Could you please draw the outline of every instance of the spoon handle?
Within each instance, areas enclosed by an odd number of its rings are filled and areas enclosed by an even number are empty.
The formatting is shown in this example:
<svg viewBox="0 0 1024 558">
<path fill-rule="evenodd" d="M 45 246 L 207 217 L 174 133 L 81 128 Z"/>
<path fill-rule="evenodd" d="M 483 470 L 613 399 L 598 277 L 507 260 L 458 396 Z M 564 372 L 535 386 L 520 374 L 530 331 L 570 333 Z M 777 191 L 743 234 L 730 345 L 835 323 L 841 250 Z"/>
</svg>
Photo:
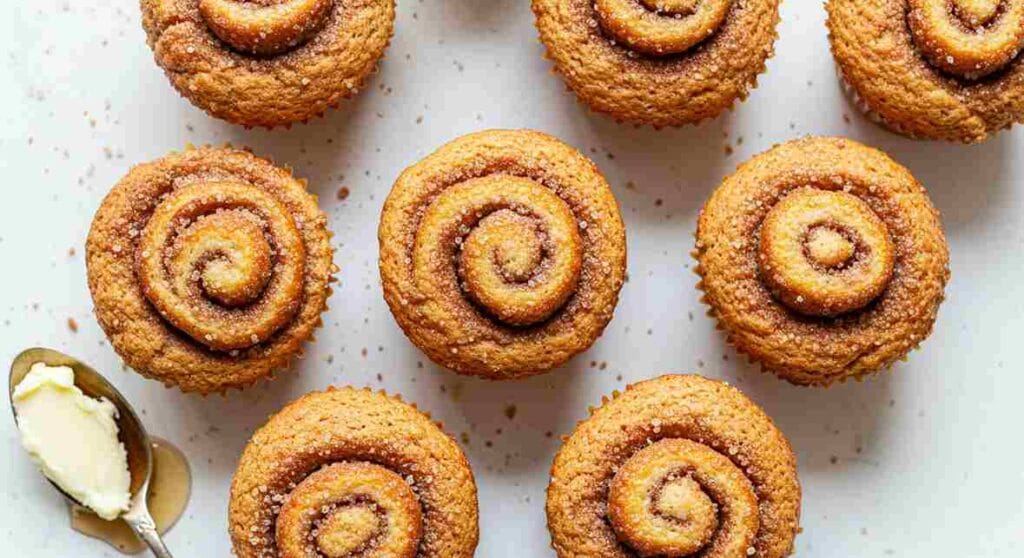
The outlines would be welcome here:
<svg viewBox="0 0 1024 558">
<path fill-rule="evenodd" d="M 157 558 L 174 558 L 163 542 L 157 529 L 154 521 L 147 510 L 144 506 L 137 506 L 122 517 L 133 530 L 149 547 L 153 554 Z"/>
</svg>

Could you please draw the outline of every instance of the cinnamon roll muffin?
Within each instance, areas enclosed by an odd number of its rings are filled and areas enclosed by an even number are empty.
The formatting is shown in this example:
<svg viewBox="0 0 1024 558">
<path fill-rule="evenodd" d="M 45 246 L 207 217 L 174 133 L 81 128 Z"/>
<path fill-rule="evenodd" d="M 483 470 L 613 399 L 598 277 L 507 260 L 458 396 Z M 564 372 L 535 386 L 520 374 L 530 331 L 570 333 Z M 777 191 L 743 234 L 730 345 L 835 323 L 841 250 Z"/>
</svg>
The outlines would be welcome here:
<svg viewBox="0 0 1024 558">
<path fill-rule="evenodd" d="M 794 456 L 788 442 L 766 414 L 736 388 L 698 376 L 669 375 L 631 385 L 621 394 L 616 392 L 575 429 L 556 456 L 547 493 L 547 519 L 554 549 L 560 558 L 591 557 L 611 558 L 640 556 L 748 558 L 778 558 L 790 555 L 799 526 L 801 494 Z"/>
<path fill-rule="evenodd" d="M 88 278 L 97 318 L 115 350 L 140 374 L 187 391 L 209 393 L 247 385 L 288 365 L 319 325 L 330 291 L 328 283 L 335 270 L 325 216 L 314 197 L 291 173 L 245 151 L 222 148 L 191 149 L 134 167 L 107 195 L 97 212 L 87 239 Z"/>
<path fill-rule="evenodd" d="M 779 0 L 531 0 L 540 38 L 557 70 L 580 99 L 594 110 L 610 115 L 617 120 L 663 127 L 695 123 L 715 116 L 747 95 L 772 54 L 779 14 Z"/>
<path fill-rule="evenodd" d="M 180 94 L 211 115 L 240 125 L 270 127 L 309 120 L 357 93 L 376 67 L 391 38 L 395 13 L 395 0 L 141 0 L 142 22 L 156 60 Z"/>
<path fill-rule="evenodd" d="M 465 457 L 458 445 L 424 414 L 399 399 L 365 389 L 331 388 L 305 396 L 285 407 L 254 434 L 244 450 L 232 482 L 229 509 L 229 524 L 234 553 L 238 558 L 299 558 L 316 557 L 345 558 L 472 558 L 478 539 L 478 516 L 475 480 Z"/>
<path fill-rule="evenodd" d="M 379 230 L 381 278 L 386 302 L 407 336 L 436 363 L 461 373 L 501 380 L 549 371 L 590 346 L 610 321 L 624 279 L 626 257 L 625 232 L 615 197 L 594 164 L 573 148 L 548 135 L 524 130 L 493 130 L 460 137 L 403 172 L 385 202 Z"/>
<path fill-rule="evenodd" d="M 970 143 L 984 141 L 994 133 L 1024 119 L 1024 4 L 1024 0 L 829 0 L 827 7 L 831 46 L 844 86 L 862 111 L 897 133 L 916 138 L 937 139 Z"/>
<path fill-rule="evenodd" d="M 762 363 L 763 367 L 796 384 L 822 385 L 872 373 L 902 358 L 930 334 L 949 274 L 948 250 L 937 212 L 924 189 L 907 170 L 881 152 L 849 140 L 837 138 L 807 138 L 780 145 L 741 165 L 714 193 L 703 208 L 697 225 L 695 258 L 705 301 L 736 348 Z"/>
</svg>

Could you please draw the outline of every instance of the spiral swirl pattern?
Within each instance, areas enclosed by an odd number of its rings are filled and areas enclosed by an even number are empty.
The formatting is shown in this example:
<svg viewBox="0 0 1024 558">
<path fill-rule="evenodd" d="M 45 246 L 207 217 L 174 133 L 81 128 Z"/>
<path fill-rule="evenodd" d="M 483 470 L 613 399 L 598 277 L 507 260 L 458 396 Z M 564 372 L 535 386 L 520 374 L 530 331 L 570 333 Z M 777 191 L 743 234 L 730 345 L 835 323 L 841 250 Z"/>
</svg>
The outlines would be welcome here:
<svg viewBox="0 0 1024 558">
<path fill-rule="evenodd" d="M 827 191 L 808 188 L 793 191 L 770 210 L 761 229 L 759 251 L 762 277 L 772 291 L 789 307 L 805 314 L 821 316 L 835 315 L 862 308 L 883 292 L 891 277 L 893 266 L 893 248 L 885 225 L 868 205 L 855 196 L 841 191 Z"/>
<path fill-rule="evenodd" d="M 860 110 L 895 132 L 915 138 L 941 139 L 972 143 L 984 141 L 994 133 L 1024 119 L 1024 19 L 1024 0 L 828 0 L 830 40 L 842 81 Z"/>
<path fill-rule="evenodd" d="M 739 99 L 745 98 L 772 52 L 778 15 L 779 0 L 533 0 L 532 5 L 541 39 L 547 48 L 547 55 L 579 98 L 596 111 L 607 113 L 616 119 L 662 127 L 693 123 L 716 116 Z"/>
<path fill-rule="evenodd" d="M 365 462 L 342 463 L 328 465 L 302 480 L 285 500 L 278 515 L 276 533 L 281 556 L 288 558 L 301 558 L 321 555 L 330 558 L 344 558 L 350 556 L 376 556 L 392 558 L 415 558 L 422 535 L 422 514 L 416 494 L 401 476 L 381 466 Z"/>
<path fill-rule="evenodd" d="M 589 346 L 609 321 L 624 279 L 625 251 L 624 231 L 616 203 L 604 179 L 583 155 L 549 136 L 527 131 L 492 131 L 462 137 L 402 173 L 385 204 L 380 226 L 381 272 L 385 296 L 394 315 L 411 340 L 437 362 L 459 372 L 498 378 L 516 377 L 545 371 L 562 363 Z"/>
<path fill-rule="evenodd" d="M 719 187 L 705 205 L 698 224 L 696 253 L 704 298 L 736 347 L 762 363 L 767 369 L 795 383 L 821 385 L 874 372 L 903 357 L 931 332 L 948 276 L 948 252 L 938 216 L 922 186 L 905 169 L 880 152 L 848 140 L 833 138 L 809 138 L 781 145 L 745 163 Z"/>
<path fill-rule="evenodd" d="M 178 153 L 134 169 L 111 192 L 96 214 L 89 238 L 89 276 L 98 318 L 118 351 L 138 372 L 190 391 L 219 391 L 226 387 L 243 386 L 288 364 L 317 325 L 330 291 L 327 284 L 334 269 L 325 218 L 313 198 L 289 172 L 240 150 L 203 148 Z"/>
<path fill-rule="evenodd" d="M 724 21 L 733 0 L 595 0 L 595 8 L 600 21 L 609 34 L 636 51 L 650 55 L 678 54 L 686 51 L 715 33 Z"/>
<path fill-rule="evenodd" d="M 357 93 L 375 70 L 392 36 L 396 0 L 141 0 L 143 25 L 156 60 L 180 94 L 213 116 L 246 126 L 272 127 L 307 121 Z"/>
<path fill-rule="evenodd" d="M 977 79 L 1004 68 L 1019 54 L 1024 44 L 1024 1 L 1016 0 L 908 0 L 909 8 L 908 20 L 915 43 L 932 64 L 949 73 L 969 79 Z"/>
<path fill-rule="evenodd" d="M 478 538 L 476 488 L 468 463 L 458 446 L 421 412 L 395 398 L 365 390 L 343 388 L 310 394 L 285 407 L 254 435 L 244 451 L 233 481 L 229 513 L 234 553 L 241 558 L 471 558 Z"/>
<path fill-rule="evenodd" d="M 791 553 L 799 521 L 800 493 L 794 457 L 787 441 L 762 411 L 738 390 L 702 377 L 669 375 L 629 386 L 623 394 L 615 394 L 575 429 L 555 458 L 547 500 L 548 524 L 554 548 L 560 557 L 579 556 L 625 557 L 640 556 L 741 558 L 746 556 L 781 557 Z"/>
<path fill-rule="evenodd" d="M 277 54 L 295 47 L 306 40 L 323 25 L 334 4 L 334 0 L 199 0 L 198 8 L 205 22 L 217 37 L 238 50 L 254 54 L 267 55 Z"/>
<path fill-rule="evenodd" d="M 301 235 L 287 207 L 272 196 L 253 186 L 239 183 L 199 183 L 176 190 L 157 206 L 142 232 L 137 271 L 144 293 L 165 319 L 200 343 L 217 350 L 245 349 L 267 338 L 293 319 L 302 293 L 305 262 L 305 251 Z"/>
</svg>

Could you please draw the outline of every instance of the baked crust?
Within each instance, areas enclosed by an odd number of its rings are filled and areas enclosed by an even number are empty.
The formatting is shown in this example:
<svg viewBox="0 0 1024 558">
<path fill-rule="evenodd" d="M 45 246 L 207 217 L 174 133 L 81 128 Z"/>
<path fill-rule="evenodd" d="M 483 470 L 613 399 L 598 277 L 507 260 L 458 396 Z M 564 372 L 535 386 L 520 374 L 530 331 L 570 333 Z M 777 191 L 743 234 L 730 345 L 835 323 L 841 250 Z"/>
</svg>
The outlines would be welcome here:
<svg viewBox="0 0 1024 558">
<path fill-rule="evenodd" d="M 794 456 L 788 442 L 766 414 L 738 390 L 723 383 L 692 375 L 667 375 L 628 386 L 625 391 L 604 399 L 564 442 L 555 459 L 548 488 L 546 510 L 553 547 L 560 558 L 656 556 L 779 557 L 790 555 L 799 526 L 801 495 Z"/>
<path fill-rule="evenodd" d="M 301 558 L 311 555 L 371 557 L 472 558 L 478 539 L 477 493 L 473 473 L 461 449 L 430 417 L 397 398 L 380 392 L 346 387 L 311 393 L 284 407 L 252 436 L 242 455 L 231 486 L 229 522 L 234 554 L 240 558 Z M 284 543 L 299 539 L 307 542 L 296 554 Z M 280 535 L 298 531 L 284 539 Z"/>
<path fill-rule="evenodd" d="M 106 196 L 94 218 L 87 240 L 88 277 L 97 319 L 115 349 L 130 367 L 143 375 L 189 392 L 209 393 L 250 384 L 288 366 L 319 325 L 331 289 L 328 284 L 335 270 L 326 216 L 319 208 L 315 197 L 307 192 L 304 182 L 266 160 L 241 150 L 208 147 L 173 153 L 155 161 L 135 166 Z"/>
<path fill-rule="evenodd" d="M 357 93 L 375 70 L 392 36 L 395 13 L 395 0 L 290 0 L 269 5 L 243 0 L 140 0 L 143 26 L 156 61 L 182 96 L 214 117 L 245 126 L 272 127 L 307 121 Z"/>
<path fill-rule="evenodd" d="M 779 14 L 779 0 L 705 0 L 681 2 L 648 0 L 536 0 L 532 4 L 541 41 L 556 70 L 585 105 L 621 121 L 664 127 L 694 123 L 716 116 L 747 95 L 772 54 Z"/>
<path fill-rule="evenodd" d="M 1024 120 L 1024 57 L 1019 53 L 1024 41 L 1024 2 L 1017 0 L 987 2 L 941 2 L 942 6 L 932 0 L 830 0 L 827 4 L 829 37 L 841 79 L 861 111 L 893 131 L 910 137 L 976 143 L 988 139 L 992 134 Z M 989 13 L 970 15 L 972 9 L 986 4 L 999 9 Z"/>
<path fill-rule="evenodd" d="M 845 138 L 808 138 L 781 144 L 741 165 L 734 174 L 726 178 L 703 207 L 698 223 L 695 256 L 703 297 L 731 343 L 780 377 L 798 384 L 823 385 L 877 371 L 904 357 L 930 334 L 949 276 L 948 249 L 937 212 L 923 188 L 906 169 L 881 152 Z M 787 269 L 766 266 L 765 241 L 779 247 L 777 238 L 766 236 L 765 222 L 793 196 L 802 197 L 809 193 L 821 199 L 822 207 L 798 209 L 782 218 L 803 220 L 802 229 L 794 231 L 795 243 L 804 250 L 788 250 Z M 837 231 L 853 248 L 839 266 L 831 267 L 815 260 L 815 249 L 808 245 L 811 229 L 821 226 Z M 793 300 L 806 289 L 825 294 L 821 299 Z M 855 211 L 846 206 L 850 197 L 862 208 Z M 882 249 L 880 234 L 892 247 Z M 765 274 L 782 275 L 766 281 Z"/>
<path fill-rule="evenodd" d="M 574 149 L 549 135 L 524 130 L 492 130 L 460 137 L 401 173 L 385 203 L 379 229 L 381 277 L 385 299 L 404 333 L 435 362 L 460 373 L 504 380 L 549 371 L 590 346 L 610 321 L 624 280 L 626 256 L 625 231 L 613 192 L 592 162 Z"/>
</svg>

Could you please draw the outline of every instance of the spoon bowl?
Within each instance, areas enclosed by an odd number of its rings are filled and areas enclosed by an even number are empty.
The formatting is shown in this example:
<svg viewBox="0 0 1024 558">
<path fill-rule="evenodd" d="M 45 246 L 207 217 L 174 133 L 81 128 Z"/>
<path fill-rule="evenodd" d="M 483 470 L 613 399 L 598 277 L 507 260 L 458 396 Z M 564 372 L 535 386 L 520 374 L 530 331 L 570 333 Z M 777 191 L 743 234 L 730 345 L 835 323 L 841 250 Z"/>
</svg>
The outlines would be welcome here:
<svg viewBox="0 0 1024 558">
<path fill-rule="evenodd" d="M 130 486 L 131 503 L 128 511 L 121 516 L 150 548 L 158 558 L 171 558 L 171 555 L 162 542 L 147 507 L 147 499 L 153 468 L 152 443 L 142 423 L 131 406 L 118 390 L 98 372 L 80 360 L 55 350 L 44 348 L 30 348 L 19 354 L 12 362 L 9 375 L 9 400 L 16 423 L 18 419 L 13 400 L 14 388 L 24 379 L 33 365 L 41 362 L 49 366 L 66 366 L 74 370 L 74 384 L 87 396 L 94 398 L 105 398 L 113 404 L 117 411 L 116 422 L 118 429 L 118 436 L 126 451 L 131 481 Z M 69 500 L 78 504 L 82 504 L 51 481 L 52 485 Z"/>
</svg>

